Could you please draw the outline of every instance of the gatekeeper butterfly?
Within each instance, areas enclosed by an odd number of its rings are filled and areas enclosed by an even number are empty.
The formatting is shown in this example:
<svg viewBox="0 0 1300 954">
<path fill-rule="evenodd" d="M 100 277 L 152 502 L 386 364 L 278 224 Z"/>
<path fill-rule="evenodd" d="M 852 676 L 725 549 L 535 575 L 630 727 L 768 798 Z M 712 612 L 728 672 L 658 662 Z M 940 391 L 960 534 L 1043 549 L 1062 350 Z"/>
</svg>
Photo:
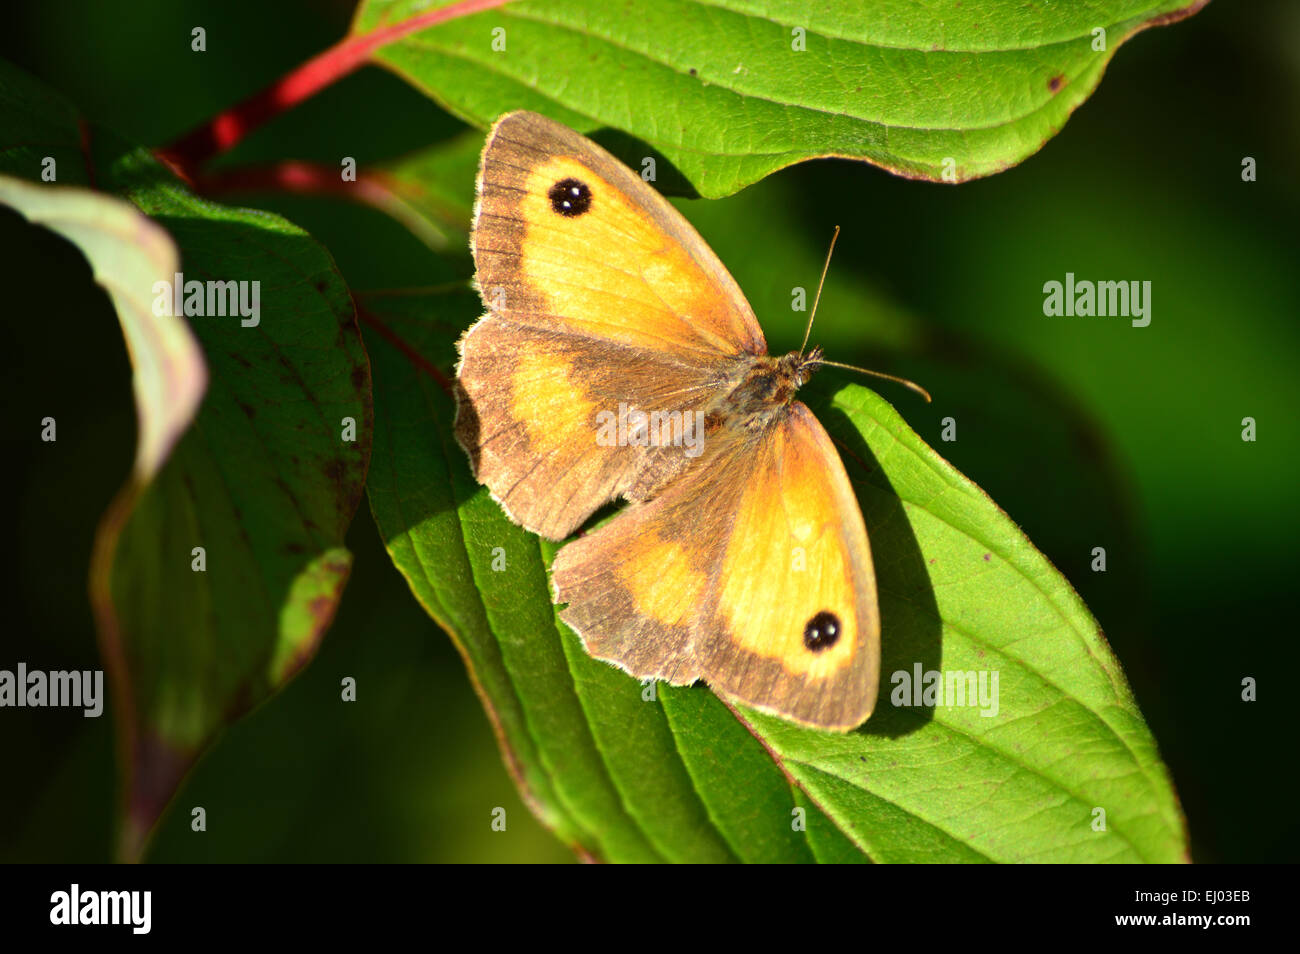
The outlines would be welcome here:
<svg viewBox="0 0 1300 954">
<path fill-rule="evenodd" d="M 842 463 L 823 425 L 794 395 L 824 360 L 819 349 L 771 357 L 754 314 L 734 279 L 689 223 L 661 195 L 597 144 L 556 121 L 522 110 L 502 116 L 491 129 L 481 159 L 471 243 L 479 289 L 488 310 L 459 341 L 456 433 L 477 477 L 514 522 L 553 541 L 569 537 L 600 507 L 621 497 L 629 502 L 621 513 L 560 549 L 552 567 L 553 596 L 589 653 L 637 676 L 682 685 L 702 679 L 727 699 L 813 727 L 847 731 L 870 717 L 878 694 L 880 625 L 875 578 L 864 520 Z"/>
</svg>

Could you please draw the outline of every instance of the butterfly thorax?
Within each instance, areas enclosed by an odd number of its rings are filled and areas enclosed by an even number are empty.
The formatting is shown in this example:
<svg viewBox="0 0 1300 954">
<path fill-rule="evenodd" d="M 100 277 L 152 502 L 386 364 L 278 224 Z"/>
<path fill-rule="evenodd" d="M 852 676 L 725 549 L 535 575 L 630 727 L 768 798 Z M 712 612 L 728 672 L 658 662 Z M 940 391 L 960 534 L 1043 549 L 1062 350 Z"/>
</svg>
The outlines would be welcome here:
<svg viewBox="0 0 1300 954">
<path fill-rule="evenodd" d="M 725 417 L 733 426 L 749 429 L 763 428 L 792 403 L 799 388 L 809 380 L 814 370 L 821 362 L 821 348 L 815 348 L 808 353 L 792 352 L 779 357 L 768 355 L 744 356 L 730 376 L 722 392 L 724 396 L 716 408 L 718 423 Z"/>
</svg>

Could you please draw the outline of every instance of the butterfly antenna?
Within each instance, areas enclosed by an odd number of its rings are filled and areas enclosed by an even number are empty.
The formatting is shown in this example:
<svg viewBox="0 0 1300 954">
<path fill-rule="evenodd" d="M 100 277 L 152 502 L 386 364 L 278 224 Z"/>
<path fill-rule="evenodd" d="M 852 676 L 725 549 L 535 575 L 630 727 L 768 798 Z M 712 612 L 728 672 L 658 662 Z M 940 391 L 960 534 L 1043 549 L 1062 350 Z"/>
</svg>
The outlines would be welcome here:
<svg viewBox="0 0 1300 954">
<path fill-rule="evenodd" d="M 907 379 L 881 372 L 863 368 L 856 366 L 822 359 L 818 359 L 817 364 L 854 371 L 867 375 L 891 381 L 903 385 L 923 397 L 928 404 L 932 401 L 931 395 L 921 386 Z"/>
<path fill-rule="evenodd" d="M 931 395 L 921 386 L 907 379 L 885 373 L 838 362 L 830 361 L 820 357 L 820 351 L 814 354 L 814 364 L 849 370 L 901 384 L 918 394 L 928 403 L 932 402 Z M 802 357 L 808 342 L 831 258 L 841 228 L 837 225 L 834 230 L 823 268 L 803 341 L 799 350 L 800 357 Z"/>
<path fill-rule="evenodd" d="M 801 357 L 808 341 L 822 291 L 834 247 L 841 228 L 837 225 L 834 230 L 819 282 L 812 311 L 807 324 L 804 338 L 799 351 Z"/>
</svg>

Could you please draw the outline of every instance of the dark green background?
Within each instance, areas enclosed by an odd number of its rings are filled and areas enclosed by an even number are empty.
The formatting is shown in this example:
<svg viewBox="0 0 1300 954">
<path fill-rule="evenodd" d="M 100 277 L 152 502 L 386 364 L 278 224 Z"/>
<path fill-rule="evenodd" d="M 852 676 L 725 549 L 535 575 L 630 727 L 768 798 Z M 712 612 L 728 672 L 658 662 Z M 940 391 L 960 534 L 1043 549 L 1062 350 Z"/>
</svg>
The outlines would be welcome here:
<svg viewBox="0 0 1300 954">
<path fill-rule="evenodd" d="M 789 315 L 790 286 L 810 283 L 833 224 L 844 227 L 815 336 L 835 358 L 916 374 L 937 396 L 930 408 L 886 384 L 880 388 L 916 429 L 989 493 L 1069 577 L 1098 617 L 1127 672 L 1175 779 L 1199 861 L 1294 860 L 1300 840 L 1293 804 L 1295 747 L 1281 705 L 1297 671 L 1295 611 L 1298 305 L 1300 181 L 1300 4 L 1216 2 L 1188 21 L 1139 35 L 1117 54 L 1098 91 L 1040 153 L 1005 174 L 955 188 L 900 180 L 866 165 L 830 160 L 785 170 L 728 201 L 680 203 L 746 289 L 775 350 L 796 345 L 801 330 Z M 491 731 L 450 642 L 421 611 L 387 557 L 364 502 L 347 540 L 358 559 L 339 614 L 316 659 L 283 693 L 226 732 L 190 777 L 148 856 L 154 860 L 568 860 L 568 852 L 530 817 L 502 766 Z M 12 520 L 0 667 L 92 668 L 98 665 L 85 581 L 94 526 L 133 460 L 134 422 L 128 365 L 113 311 L 72 246 L 0 211 L 0 362 Z M 12 8 L 0 53 L 64 94 L 90 118 L 156 146 L 258 89 L 344 34 L 353 4 L 343 0 L 56 0 Z M 60 710 L 0 710 L 0 860 L 102 860 L 110 857 L 113 768 L 111 721 Z M 255 134 L 222 164 L 281 158 L 375 162 L 454 135 L 464 127 L 384 71 L 368 67 Z M 333 201 L 245 195 L 301 224 L 328 247 L 354 289 L 434 284 L 468 275 L 466 258 L 438 259 L 380 214 Z M 1042 285 L 1070 271 L 1080 278 L 1152 280 L 1153 321 L 1143 330 L 1117 320 L 1044 318 Z M 864 290 L 934 334 L 940 358 L 863 348 L 887 312 L 854 313 Z M 1035 421 L 1046 412 L 1086 455 L 1079 474 Z M 339 705 L 339 679 L 358 677 L 359 703 Z M 949 413 L 958 419 L 958 442 L 940 443 L 938 421 Z M 58 418 L 58 444 L 35 440 L 43 416 Z M 1108 573 L 1088 572 L 1089 549 L 1107 547 Z M 189 832 L 190 806 L 207 808 L 208 832 Z M 1242 676 L 1258 679 L 1260 702 L 1240 702 Z M 208 52 L 190 52 L 189 30 L 207 28 Z M 1241 182 L 1241 157 L 1257 159 L 1259 182 Z M 1259 441 L 1240 441 L 1242 417 L 1257 418 Z M 493 807 L 507 808 L 507 832 L 490 831 Z"/>
</svg>

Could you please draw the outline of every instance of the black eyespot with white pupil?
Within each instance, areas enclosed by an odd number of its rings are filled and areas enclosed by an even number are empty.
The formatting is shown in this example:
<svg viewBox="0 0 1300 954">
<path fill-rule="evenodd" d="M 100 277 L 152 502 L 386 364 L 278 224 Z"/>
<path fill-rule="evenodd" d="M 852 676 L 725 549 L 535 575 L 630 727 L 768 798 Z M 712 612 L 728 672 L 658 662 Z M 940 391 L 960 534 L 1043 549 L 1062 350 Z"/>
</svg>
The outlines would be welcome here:
<svg viewBox="0 0 1300 954">
<path fill-rule="evenodd" d="M 832 613 L 823 610 L 811 618 L 805 625 L 803 636 L 805 646 L 812 652 L 819 652 L 827 650 L 838 642 L 842 630 L 841 623 L 838 617 Z"/>
<path fill-rule="evenodd" d="M 590 209 L 592 195 L 590 187 L 586 183 L 574 178 L 566 178 L 555 183 L 547 194 L 554 212 L 566 217 L 575 217 L 585 213 Z"/>
</svg>

